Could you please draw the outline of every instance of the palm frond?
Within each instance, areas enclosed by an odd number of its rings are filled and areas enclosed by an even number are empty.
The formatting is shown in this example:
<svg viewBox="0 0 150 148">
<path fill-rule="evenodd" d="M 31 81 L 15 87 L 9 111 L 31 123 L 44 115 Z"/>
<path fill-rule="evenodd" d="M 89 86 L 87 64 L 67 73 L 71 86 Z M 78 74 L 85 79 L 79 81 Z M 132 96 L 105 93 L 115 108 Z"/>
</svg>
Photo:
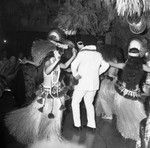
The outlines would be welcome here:
<svg viewBox="0 0 150 148">
<path fill-rule="evenodd" d="M 111 5 L 112 3 L 116 3 L 115 6 L 116 4 L 116 8 L 118 15 L 125 16 L 126 14 L 126 13 L 130 15 L 137 13 L 139 15 L 141 15 L 141 13 L 145 12 L 150 10 L 150 1 L 148 0 L 100 0 L 100 1 L 105 3 L 107 5 Z"/>
<path fill-rule="evenodd" d="M 57 22 L 59 26 L 62 26 L 62 28 L 69 30 L 69 29 L 74 30 L 78 30 L 78 29 L 89 33 L 95 35 L 98 33 L 105 31 L 106 30 L 100 29 L 99 30 L 99 26 L 102 28 L 105 28 L 101 26 L 99 24 L 103 25 L 104 24 L 100 22 L 102 22 L 108 18 L 108 15 L 103 16 L 103 10 L 99 10 L 95 5 L 97 0 L 91 1 L 93 0 L 86 0 L 88 1 L 84 1 L 84 4 L 80 2 L 82 1 L 77 1 L 67 4 L 69 3 L 65 3 L 64 7 L 61 9 L 60 10 L 56 19 L 55 22 Z M 101 8 L 101 1 L 99 1 L 99 8 Z M 99 15 L 97 12 L 99 12 L 102 14 L 99 16 Z M 100 16 L 102 17 L 100 18 L 99 18 Z"/>
</svg>

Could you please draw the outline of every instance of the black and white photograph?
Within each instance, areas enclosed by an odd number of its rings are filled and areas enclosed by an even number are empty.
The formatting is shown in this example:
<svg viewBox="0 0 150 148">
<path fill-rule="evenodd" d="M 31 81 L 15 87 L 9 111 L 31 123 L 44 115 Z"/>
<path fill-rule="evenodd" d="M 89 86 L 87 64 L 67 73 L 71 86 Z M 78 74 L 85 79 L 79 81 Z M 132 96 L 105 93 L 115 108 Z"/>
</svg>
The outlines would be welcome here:
<svg viewBox="0 0 150 148">
<path fill-rule="evenodd" d="M 0 0 L 0 140 L 1 148 L 150 148 L 150 0 Z"/>
</svg>

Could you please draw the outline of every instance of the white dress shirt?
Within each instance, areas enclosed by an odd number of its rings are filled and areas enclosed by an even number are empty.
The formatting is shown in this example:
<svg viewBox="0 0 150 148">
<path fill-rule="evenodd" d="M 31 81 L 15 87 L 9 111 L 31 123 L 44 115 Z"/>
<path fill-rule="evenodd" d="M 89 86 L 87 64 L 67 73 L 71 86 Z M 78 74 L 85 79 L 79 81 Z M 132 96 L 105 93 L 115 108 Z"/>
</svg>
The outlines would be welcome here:
<svg viewBox="0 0 150 148">
<path fill-rule="evenodd" d="M 109 64 L 103 59 L 101 54 L 100 53 L 96 51 L 96 46 L 92 45 L 88 45 L 90 46 L 86 46 L 83 48 L 81 50 L 78 54 L 74 61 L 72 62 L 71 67 L 72 73 L 75 78 L 78 75 L 82 76 L 81 77 L 81 79 L 79 79 L 79 82 L 77 86 L 75 86 L 75 89 L 84 90 L 92 91 L 100 89 L 99 88 L 99 75 L 100 75 L 106 71 L 109 67 Z"/>
</svg>

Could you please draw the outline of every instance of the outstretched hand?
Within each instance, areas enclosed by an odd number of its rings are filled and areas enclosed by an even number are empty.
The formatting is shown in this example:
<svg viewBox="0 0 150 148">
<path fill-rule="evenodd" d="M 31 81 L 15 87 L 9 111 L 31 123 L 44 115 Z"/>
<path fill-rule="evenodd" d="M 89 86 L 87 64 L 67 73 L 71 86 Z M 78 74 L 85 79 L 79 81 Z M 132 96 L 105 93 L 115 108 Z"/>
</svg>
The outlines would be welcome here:
<svg viewBox="0 0 150 148">
<path fill-rule="evenodd" d="M 19 62 L 22 64 L 26 64 L 27 63 L 27 59 L 25 58 L 23 59 L 19 59 Z"/>
</svg>

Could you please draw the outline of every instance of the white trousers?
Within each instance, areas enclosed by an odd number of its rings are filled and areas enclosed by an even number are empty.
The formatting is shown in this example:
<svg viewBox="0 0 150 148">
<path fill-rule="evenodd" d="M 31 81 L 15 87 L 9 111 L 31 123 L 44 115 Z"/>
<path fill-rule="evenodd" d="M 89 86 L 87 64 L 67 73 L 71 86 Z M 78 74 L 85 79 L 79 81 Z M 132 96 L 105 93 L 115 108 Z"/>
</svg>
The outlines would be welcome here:
<svg viewBox="0 0 150 148">
<path fill-rule="evenodd" d="M 80 111 L 80 103 L 84 97 L 85 108 L 86 106 L 87 118 L 87 126 L 92 128 L 96 128 L 95 116 L 95 112 L 93 103 L 96 92 L 96 91 L 79 90 L 78 90 L 76 88 L 73 93 L 72 104 L 71 103 L 73 115 L 74 126 L 79 127 L 81 126 Z"/>
</svg>

